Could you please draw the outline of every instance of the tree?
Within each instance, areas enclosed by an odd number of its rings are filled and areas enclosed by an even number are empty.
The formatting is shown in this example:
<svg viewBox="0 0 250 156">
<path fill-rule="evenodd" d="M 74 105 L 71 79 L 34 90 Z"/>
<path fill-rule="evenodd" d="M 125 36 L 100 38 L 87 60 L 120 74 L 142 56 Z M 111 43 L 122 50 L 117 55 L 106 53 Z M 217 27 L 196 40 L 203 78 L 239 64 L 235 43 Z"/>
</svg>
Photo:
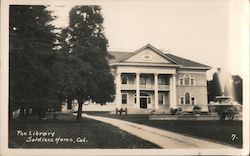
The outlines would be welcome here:
<svg viewBox="0 0 250 156">
<path fill-rule="evenodd" d="M 21 107 L 21 115 L 25 114 L 23 109 L 29 107 L 38 109 L 40 113 L 39 117 L 41 120 L 42 114 L 42 109 L 55 104 L 58 100 L 54 94 L 55 92 L 53 87 L 54 81 L 52 76 L 53 71 L 51 70 L 57 55 L 53 49 L 55 45 L 56 35 L 54 32 L 54 27 L 50 23 L 55 17 L 51 16 L 51 11 L 46 10 L 46 6 L 40 5 L 33 6 L 31 5 L 11 5 L 9 10 L 10 14 L 9 19 L 9 40 L 10 46 L 9 50 L 10 60 L 9 68 L 10 78 L 9 82 L 10 92 L 9 104 L 10 110 L 10 117 L 14 106 Z"/>
<path fill-rule="evenodd" d="M 109 53 L 107 52 L 108 42 L 104 34 L 104 29 L 102 25 L 104 19 L 103 18 L 101 12 L 101 8 L 98 6 L 76 6 L 71 9 L 69 16 L 69 26 L 65 29 L 62 32 L 60 41 L 62 54 L 63 56 L 58 63 L 58 66 L 62 65 L 62 61 L 67 65 L 62 69 L 66 69 L 57 75 L 64 75 L 64 80 L 57 85 L 61 86 L 61 90 L 63 90 L 62 95 L 66 97 L 73 97 L 77 99 L 79 103 L 78 111 L 77 116 L 77 120 L 81 119 L 82 109 L 82 105 L 85 101 L 90 100 L 94 101 L 98 103 L 103 103 L 110 102 L 114 100 L 113 96 L 115 93 L 115 87 L 113 77 L 111 74 L 107 59 L 110 57 Z"/>
<path fill-rule="evenodd" d="M 208 97 L 208 101 L 214 101 L 216 96 L 218 96 L 222 95 L 222 91 L 219 80 L 219 76 L 217 72 L 216 71 L 213 75 L 213 79 L 212 80 L 207 82 Z"/>
<path fill-rule="evenodd" d="M 232 81 L 233 85 L 233 86 L 235 94 L 235 100 L 241 104 L 243 104 L 243 97 L 242 93 L 243 91 L 243 87 L 242 89 L 243 82 L 242 78 L 238 75 L 234 75 L 232 76 L 233 82 Z"/>
</svg>

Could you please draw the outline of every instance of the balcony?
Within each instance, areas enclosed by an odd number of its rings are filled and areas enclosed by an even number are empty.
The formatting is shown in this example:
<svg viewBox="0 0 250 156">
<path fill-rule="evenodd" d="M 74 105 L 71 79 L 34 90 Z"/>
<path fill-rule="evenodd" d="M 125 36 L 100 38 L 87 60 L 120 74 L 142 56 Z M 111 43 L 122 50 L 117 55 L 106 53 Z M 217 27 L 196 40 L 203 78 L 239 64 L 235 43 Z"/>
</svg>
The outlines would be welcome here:
<svg viewBox="0 0 250 156">
<path fill-rule="evenodd" d="M 134 84 L 122 84 L 121 87 L 122 90 L 136 90 L 136 85 Z"/>
<path fill-rule="evenodd" d="M 136 90 L 136 84 L 122 84 L 121 87 L 122 90 Z M 155 88 L 155 86 L 153 85 L 140 85 L 140 90 L 154 90 Z M 168 91 L 170 90 L 170 86 L 168 85 L 158 85 L 158 90 L 164 91 Z"/>
<path fill-rule="evenodd" d="M 154 90 L 154 85 L 140 85 L 140 89 L 143 90 Z"/>
<path fill-rule="evenodd" d="M 158 85 L 158 90 L 170 90 L 170 86 L 168 85 Z"/>
</svg>

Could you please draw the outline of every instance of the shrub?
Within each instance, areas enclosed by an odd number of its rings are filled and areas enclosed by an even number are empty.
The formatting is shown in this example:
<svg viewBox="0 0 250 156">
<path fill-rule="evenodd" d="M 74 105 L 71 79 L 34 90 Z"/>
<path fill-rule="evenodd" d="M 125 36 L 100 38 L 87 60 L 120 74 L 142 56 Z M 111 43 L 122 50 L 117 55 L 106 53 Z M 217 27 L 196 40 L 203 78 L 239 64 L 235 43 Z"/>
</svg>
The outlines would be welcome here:
<svg viewBox="0 0 250 156">
<path fill-rule="evenodd" d="M 170 113 L 171 115 L 175 115 L 175 114 L 177 110 L 177 109 L 170 108 Z"/>
<path fill-rule="evenodd" d="M 178 109 L 170 108 L 170 113 L 171 115 L 175 115 L 182 114 L 182 108 L 176 108 Z"/>
<path fill-rule="evenodd" d="M 201 114 L 201 107 L 197 105 L 196 104 L 193 108 L 193 113 L 196 114 Z"/>
<path fill-rule="evenodd" d="M 183 108 L 177 108 L 176 115 L 178 115 L 183 114 L 182 109 Z"/>
<path fill-rule="evenodd" d="M 150 111 L 150 114 L 156 114 L 156 112 L 157 111 L 154 110 Z"/>
</svg>

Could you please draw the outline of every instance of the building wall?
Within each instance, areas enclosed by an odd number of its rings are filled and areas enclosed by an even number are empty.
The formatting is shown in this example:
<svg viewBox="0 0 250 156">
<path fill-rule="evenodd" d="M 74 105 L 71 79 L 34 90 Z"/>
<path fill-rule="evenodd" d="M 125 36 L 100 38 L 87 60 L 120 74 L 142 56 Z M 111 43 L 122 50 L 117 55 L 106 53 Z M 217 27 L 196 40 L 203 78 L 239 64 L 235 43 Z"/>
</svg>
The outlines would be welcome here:
<svg viewBox="0 0 250 156">
<path fill-rule="evenodd" d="M 127 102 L 127 104 L 122 104 L 122 107 L 126 107 L 125 106 L 129 108 L 136 108 L 135 97 L 135 91 L 124 91 L 124 90 L 120 92 L 125 93 L 128 95 Z M 164 97 L 164 101 L 165 101 L 164 105 L 159 104 L 159 109 L 169 108 L 170 106 L 170 97 L 169 92 L 159 92 L 159 94 L 161 93 L 165 95 Z M 142 91 L 140 92 L 145 92 L 149 94 L 150 94 L 151 99 L 151 103 L 148 106 L 148 108 L 154 108 L 155 106 L 154 99 L 155 101 L 155 95 L 153 91 Z"/>
<path fill-rule="evenodd" d="M 177 105 L 183 107 L 187 109 L 187 111 L 191 111 L 191 110 L 193 106 L 190 106 L 190 107 L 187 105 L 183 106 L 183 104 L 180 104 L 180 96 L 185 96 L 185 93 L 189 93 L 191 97 L 195 97 L 196 105 L 206 105 L 208 104 L 207 97 L 207 82 L 206 73 L 204 70 L 203 72 L 199 71 L 194 71 L 188 70 L 186 71 L 184 70 L 177 74 L 176 85 L 177 83 L 177 98 L 176 96 Z M 188 85 L 180 85 L 180 78 L 183 78 L 184 75 L 189 75 L 190 77 L 195 79 L 195 85 L 192 86 Z M 203 107 L 202 110 L 202 111 L 206 111 L 208 110 L 207 106 L 200 106 Z"/>
<path fill-rule="evenodd" d="M 114 76 L 116 76 L 116 72 L 123 73 L 131 73 L 128 77 L 128 85 L 133 85 L 135 86 L 135 72 L 152 74 L 154 73 L 165 74 L 175 74 L 176 72 L 176 100 L 177 106 L 184 108 L 186 108 L 184 110 L 188 111 L 192 111 L 193 105 L 180 105 L 179 100 L 180 96 L 184 96 L 187 91 L 190 95 L 195 97 L 196 103 L 198 105 L 204 105 L 204 108 L 202 108 L 202 111 L 208 111 L 207 104 L 208 104 L 207 99 L 207 84 L 206 71 L 204 70 L 192 70 L 194 69 L 184 70 L 185 69 L 177 70 L 173 67 L 167 68 L 169 67 L 147 67 L 139 66 L 141 67 L 133 66 L 119 66 L 114 69 L 114 67 L 112 71 Z M 195 79 L 195 86 L 180 85 L 179 80 L 181 77 L 182 79 L 184 75 L 189 75 L 190 77 Z M 121 92 L 127 92 L 128 94 L 128 107 L 132 107 L 136 108 L 136 104 L 134 102 L 134 98 L 135 90 L 131 91 L 124 91 L 124 90 Z M 154 109 L 155 104 L 154 103 L 154 93 L 155 92 L 151 91 L 151 104 Z M 165 101 L 166 99 L 166 104 L 169 104 L 170 102 L 169 98 L 170 94 L 169 92 L 166 92 Z M 159 105 L 159 109 L 163 108 L 163 107 Z"/>
</svg>

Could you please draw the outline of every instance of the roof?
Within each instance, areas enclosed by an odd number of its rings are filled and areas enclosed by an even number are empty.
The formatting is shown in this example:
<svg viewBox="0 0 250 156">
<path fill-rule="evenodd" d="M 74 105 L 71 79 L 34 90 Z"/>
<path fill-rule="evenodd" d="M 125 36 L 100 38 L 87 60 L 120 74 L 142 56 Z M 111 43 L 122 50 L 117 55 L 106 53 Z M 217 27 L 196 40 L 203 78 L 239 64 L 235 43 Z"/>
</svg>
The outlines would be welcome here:
<svg viewBox="0 0 250 156">
<path fill-rule="evenodd" d="M 119 60 L 131 54 L 133 52 L 124 52 L 110 51 L 109 53 L 113 56 L 110 60 L 109 58 L 109 63 L 112 64 L 113 63 L 117 63 L 118 61 Z"/>
<path fill-rule="evenodd" d="M 169 54 L 164 54 L 169 57 L 179 64 L 185 67 L 205 67 L 209 68 L 211 67 L 200 63 L 189 60 L 175 55 L 168 53 Z"/>
<path fill-rule="evenodd" d="M 208 66 L 200 63 L 183 58 L 169 53 L 166 54 L 155 48 L 149 44 L 143 47 L 144 48 L 150 46 L 148 47 L 153 48 L 155 49 L 153 50 L 157 50 L 158 53 L 165 56 L 165 57 L 173 62 L 174 62 L 179 65 L 180 65 L 185 68 L 203 68 L 208 69 L 212 68 Z M 120 61 L 132 56 L 140 51 L 142 48 L 139 49 L 134 52 L 126 52 L 112 51 L 108 52 L 114 57 L 111 59 L 109 59 L 109 63 L 111 64 L 115 63 L 119 63 Z"/>
</svg>

